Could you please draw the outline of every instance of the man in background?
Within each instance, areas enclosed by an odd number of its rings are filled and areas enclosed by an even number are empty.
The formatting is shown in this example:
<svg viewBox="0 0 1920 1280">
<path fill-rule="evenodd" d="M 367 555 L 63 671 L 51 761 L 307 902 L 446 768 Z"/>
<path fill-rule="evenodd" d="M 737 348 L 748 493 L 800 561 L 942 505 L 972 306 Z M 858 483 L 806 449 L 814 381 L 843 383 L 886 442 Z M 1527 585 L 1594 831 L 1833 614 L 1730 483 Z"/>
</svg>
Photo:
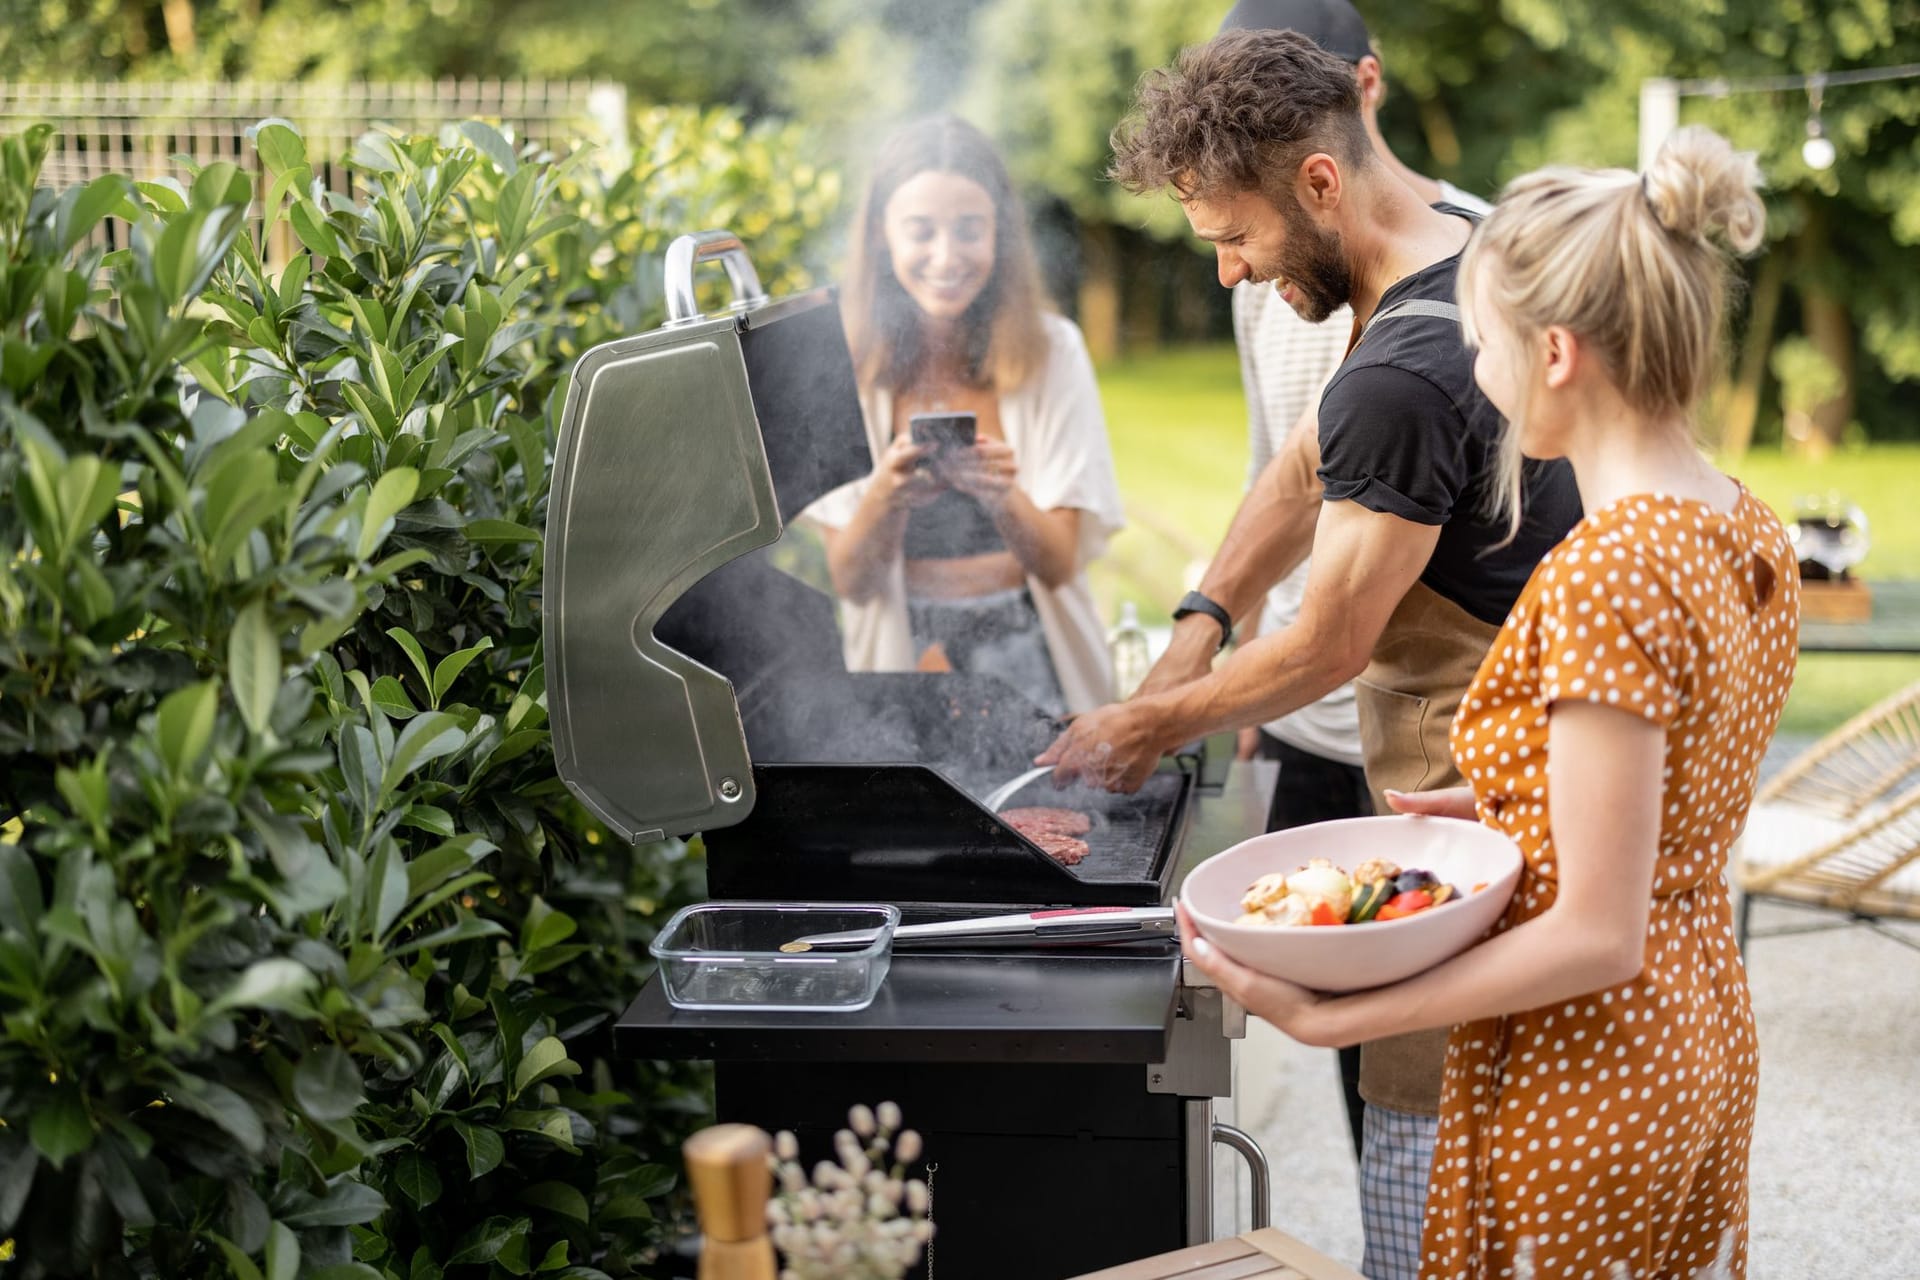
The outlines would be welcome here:
<svg viewBox="0 0 1920 1280">
<path fill-rule="evenodd" d="M 1345 305 L 1321 325 L 1306 322 L 1268 286 L 1245 279 L 1233 288 L 1232 309 L 1249 423 L 1249 489 L 1279 457 L 1303 510 L 1317 513 L 1320 494 L 1315 406 L 1320 392 L 1345 355 L 1353 320 Z M 1298 711 L 1241 734 L 1241 758 L 1260 756 L 1281 764 L 1267 820 L 1267 831 L 1372 814 L 1351 683 Z M 1362 116 L 1375 156 L 1428 204 L 1450 204 L 1484 215 L 1491 207 L 1477 197 L 1411 170 L 1392 153 L 1380 130 L 1377 113 L 1387 94 L 1382 65 L 1361 15 L 1345 0 L 1240 0 L 1224 19 L 1221 30 L 1292 30 L 1353 65 L 1361 93 Z M 1304 560 L 1270 589 L 1262 609 L 1239 628 L 1240 642 L 1284 627 L 1297 618 L 1310 564 Z M 1359 1089 L 1359 1046 L 1337 1051 L 1355 1160 L 1362 1155 L 1364 1102 Z M 1211 660 L 1214 623 L 1200 616 L 1186 627 L 1199 635 L 1202 660 Z"/>
</svg>

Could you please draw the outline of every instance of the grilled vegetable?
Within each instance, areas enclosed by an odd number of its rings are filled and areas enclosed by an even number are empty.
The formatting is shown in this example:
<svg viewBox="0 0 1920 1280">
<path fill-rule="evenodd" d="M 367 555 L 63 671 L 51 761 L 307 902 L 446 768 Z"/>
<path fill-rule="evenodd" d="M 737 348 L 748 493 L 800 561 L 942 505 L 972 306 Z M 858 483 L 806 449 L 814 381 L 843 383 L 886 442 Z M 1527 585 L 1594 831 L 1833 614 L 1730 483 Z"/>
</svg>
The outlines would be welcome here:
<svg viewBox="0 0 1920 1280">
<path fill-rule="evenodd" d="M 1394 881 L 1397 892 L 1408 892 L 1427 889 L 1437 882 L 1437 878 L 1430 871 L 1415 869 L 1402 871 Z"/>
<path fill-rule="evenodd" d="M 1430 908 L 1434 903 L 1432 895 L 1422 888 L 1398 893 L 1380 908 L 1375 918 L 1381 921 L 1403 918 Z"/>
<path fill-rule="evenodd" d="M 1310 923 L 1315 926 L 1337 926 L 1345 923 L 1345 917 L 1336 913 L 1332 906 L 1324 901 L 1316 901 L 1311 909 Z"/>
<path fill-rule="evenodd" d="M 1440 905 L 1457 897 L 1459 892 L 1450 884 L 1442 883 L 1431 891 L 1434 906 Z"/>
<path fill-rule="evenodd" d="M 1285 879 L 1289 895 L 1302 897 L 1310 905 L 1323 902 L 1343 921 L 1347 918 L 1351 901 L 1352 885 L 1344 873 L 1324 859 L 1311 859 L 1307 867 L 1293 873 Z"/>
<path fill-rule="evenodd" d="M 1356 887 L 1349 915 L 1349 923 L 1362 923 L 1373 920 L 1381 907 L 1394 895 L 1393 880 L 1382 877 Z"/>
</svg>

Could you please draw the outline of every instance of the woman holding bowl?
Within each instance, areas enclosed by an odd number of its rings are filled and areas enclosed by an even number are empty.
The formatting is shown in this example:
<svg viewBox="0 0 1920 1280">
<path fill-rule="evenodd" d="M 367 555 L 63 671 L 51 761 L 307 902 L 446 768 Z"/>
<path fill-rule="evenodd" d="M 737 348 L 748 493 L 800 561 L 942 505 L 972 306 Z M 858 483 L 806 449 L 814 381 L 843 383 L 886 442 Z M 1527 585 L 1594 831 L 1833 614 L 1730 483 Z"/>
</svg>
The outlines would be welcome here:
<svg viewBox="0 0 1920 1280">
<path fill-rule="evenodd" d="M 1002 161 L 984 134 L 956 117 L 936 117 L 904 126 L 883 143 L 857 215 L 842 307 L 875 466 L 870 476 L 825 496 L 806 513 L 824 532 L 829 570 L 841 602 L 846 662 L 851 670 L 950 669 L 996 676 L 1050 715 L 1090 709 L 1111 700 L 1110 662 L 1085 570 L 1122 523 L 1121 503 L 1091 364 L 1078 328 L 1047 309 L 1021 209 Z M 916 441 L 912 419 L 936 414 L 949 422 Z M 953 418 L 972 415 L 971 444 Z"/>
<path fill-rule="evenodd" d="M 1508 495 L 1522 456 L 1571 460 L 1587 515 L 1541 563 L 1489 653 L 1452 727 L 1452 749 L 1470 787 L 1390 798 L 1400 811 L 1477 818 L 1517 843 L 1525 862 L 1507 914 L 1483 943 L 1408 981 L 1352 995 L 1324 996 L 1238 966 L 1182 922 L 1189 956 L 1247 1007 L 1308 1044 L 1337 1046 L 1432 1026 L 1451 1026 L 1439 1134 L 1423 1229 L 1423 1275 L 1430 1280 L 1510 1274 L 1524 1251 L 1540 1276 L 1692 1277 L 1719 1261 L 1745 1275 L 1748 1159 L 1757 1079 L 1753 1021 L 1724 872 L 1795 669 L 1799 604 L 1795 559 L 1781 522 L 1740 484 L 1715 470 L 1693 445 L 1690 423 L 1714 370 L 1728 266 L 1720 242 L 1745 253 L 1759 246 L 1764 222 L 1753 161 L 1705 129 L 1676 133 L 1645 174 L 1548 169 L 1516 180 L 1465 252 L 1459 287 L 1479 385 L 1509 421 Z"/>
</svg>

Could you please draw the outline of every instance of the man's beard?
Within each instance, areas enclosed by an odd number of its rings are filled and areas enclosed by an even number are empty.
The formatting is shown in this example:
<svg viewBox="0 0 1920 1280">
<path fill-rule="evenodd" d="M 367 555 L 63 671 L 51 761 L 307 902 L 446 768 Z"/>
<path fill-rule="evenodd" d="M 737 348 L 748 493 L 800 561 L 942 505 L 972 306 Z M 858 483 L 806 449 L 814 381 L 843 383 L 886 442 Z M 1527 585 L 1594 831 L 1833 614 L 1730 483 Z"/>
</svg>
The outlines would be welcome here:
<svg viewBox="0 0 1920 1280">
<path fill-rule="evenodd" d="M 1292 286 L 1294 297 L 1291 304 L 1304 321 L 1320 324 L 1352 300 L 1353 276 L 1344 254 L 1342 240 L 1337 233 L 1322 230 L 1298 208 L 1285 212 L 1286 245 L 1276 270 L 1261 272 L 1266 279 L 1281 278 Z"/>
</svg>

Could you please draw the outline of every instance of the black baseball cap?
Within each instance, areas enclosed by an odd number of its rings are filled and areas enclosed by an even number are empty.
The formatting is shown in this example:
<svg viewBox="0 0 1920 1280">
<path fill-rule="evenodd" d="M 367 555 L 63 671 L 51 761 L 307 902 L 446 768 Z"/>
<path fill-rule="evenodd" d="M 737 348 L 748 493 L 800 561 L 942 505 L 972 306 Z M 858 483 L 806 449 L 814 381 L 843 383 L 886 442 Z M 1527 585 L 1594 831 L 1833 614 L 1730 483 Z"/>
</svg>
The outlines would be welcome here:
<svg viewBox="0 0 1920 1280">
<path fill-rule="evenodd" d="M 1362 17 L 1347 0 L 1238 0 L 1221 24 L 1221 30 L 1290 30 L 1305 36 L 1326 51 L 1353 63 L 1374 55 L 1369 34 Z"/>
</svg>

